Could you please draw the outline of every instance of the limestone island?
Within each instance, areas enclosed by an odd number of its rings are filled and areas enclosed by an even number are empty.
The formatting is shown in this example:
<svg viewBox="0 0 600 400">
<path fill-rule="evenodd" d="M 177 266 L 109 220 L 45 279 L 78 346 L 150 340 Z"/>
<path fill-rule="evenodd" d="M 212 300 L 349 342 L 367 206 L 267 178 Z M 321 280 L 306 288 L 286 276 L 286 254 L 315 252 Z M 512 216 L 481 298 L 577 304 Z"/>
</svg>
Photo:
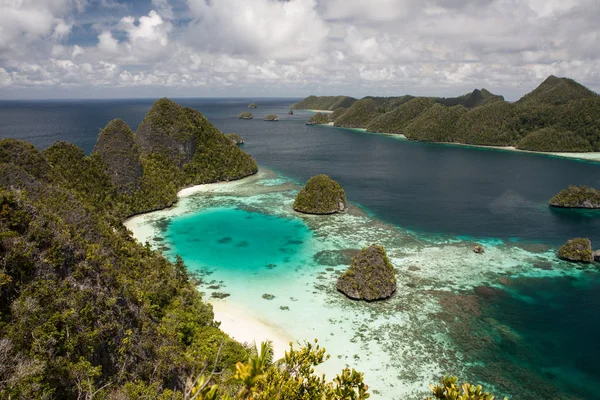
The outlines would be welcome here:
<svg viewBox="0 0 600 400">
<path fill-rule="evenodd" d="M 243 112 L 238 115 L 238 119 L 253 119 L 253 117 L 252 113 L 248 112 Z"/>
<path fill-rule="evenodd" d="M 279 117 L 275 115 L 271 114 L 264 117 L 264 121 L 270 121 L 274 122 L 279 121 Z"/>
<path fill-rule="evenodd" d="M 290 109 L 288 113 L 289 115 L 293 115 L 294 114 L 293 110 Z"/>
<path fill-rule="evenodd" d="M 558 257 L 564 260 L 568 261 L 577 262 L 590 263 L 594 261 L 594 254 L 592 248 L 591 241 L 587 238 L 573 238 L 575 239 L 568 240 L 565 245 L 561 246 L 558 253 Z"/>
<path fill-rule="evenodd" d="M 388 298 L 396 291 L 396 281 L 394 268 L 386 254 L 385 249 L 381 246 L 374 244 L 370 246 L 362 249 L 360 253 L 354 257 L 351 265 L 339 278 L 336 285 L 337 289 L 351 299 L 370 301 L 380 300 Z"/>
<path fill-rule="evenodd" d="M 481 88 L 457 97 L 419 97 L 408 95 L 389 97 L 367 96 L 361 99 L 345 96 L 310 96 L 289 107 L 293 109 L 334 111 L 326 122 L 332 122 L 337 127 L 364 129 L 369 132 L 404 135 L 409 140 L 489 146 L 540 152 L 583 153 L 600 152 L 600 96 L 572 79 L 550 76 L 534 90 L 515 102 L 506 101 L 504 97 Z"/>
<path fill-rule="evenodd" d="M 319 113 L 317 113 L 311 117 L 309 119 L 306 123 L 306 125 L 329 124 L 330 120 L 329 122 L 329 117 L 327 114 L 318 112 Z"/>
<path fill-rule="evenodd" d="M 559 192 L 556 196 L 551 199 L 549 204 L 553 207 L 568 208 L 599 209 L 600 209 L 600 191 L 584 186 L 576 187 L 578 186 L 569 186 L 569 188 Z"/>
<path fill-rule="evenodd" d="M 225 134 L 226 137 L 231 140 L 232 144 L 236 145 L 240 145 L 244 144 L 244 140 L 243 139 L 239 134 L 235 133 L 231 133 L 229 134 Z"/>
<path fill-rule="evenodd" d="M 255 103 L 251 103 L 248 106 L 248 108 L 253 109 L 259 108 L 258 107 Z"/>
<path fill-rule="evenodd" d="M 293 207 L 296 211 L 308 214 L 326 215 L 341 212 L 346 209 L 346 199 L 344 190 L 338 183 L 326 175 L 320 174 L 309 179 L 304 188 L 300 190 L 294 202 Z"/>
</svg>

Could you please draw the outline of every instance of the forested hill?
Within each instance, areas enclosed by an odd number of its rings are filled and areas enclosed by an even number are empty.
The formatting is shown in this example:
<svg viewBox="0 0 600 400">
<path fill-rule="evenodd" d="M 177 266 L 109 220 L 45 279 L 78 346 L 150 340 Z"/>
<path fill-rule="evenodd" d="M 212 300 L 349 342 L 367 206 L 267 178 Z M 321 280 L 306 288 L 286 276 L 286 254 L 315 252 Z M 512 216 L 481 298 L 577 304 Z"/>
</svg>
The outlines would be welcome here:
<svg viewBox="0 0 600 400">
<path fill-rule="evenodd" d="M 485 89 L 476 89 L 471 93 L 454 98 L 416 97 L 408 95 L 399 97 L 367 97 L 353 102 L 349 107 L 327 108 L 334 112 L 333 124 L 341 127 L 364 128 L 372 132 L 403 134 L 408 138 L 414 140 L 496 146 L 513 146 L 525 150 L 555 152 L 581 152 L 600 151 L 600 96 L 572 79 L 550 76 L 533 91 L 514 103 L 506 102 L 502 96 L 493 94 Z M 321 97 L 312 96 L 294 105 L 297 109 L 304 104 L 319 104 Z M 331 101 L 322 104 L 336 106 Z"/>
<path fill-rule="evenodd" d="M 186 378 L 202 370 L 207 363 L 226 374 L 238 361 L 247 359 L 248 351 L 219 330 L 213 319 L 212 307 L 201 300 L 181 261 L 172 264 L 159 253 L 135 242 L 121 223 L 124 216 L 166 206 L 174 202 L 177 190 L 186 185 L 242 178 L 257 171 L 256 163 L 214 127 L 198 112 L 163 99 L 155 103 L 135 134 L 123 121 L 111 121 L 102 132 L 91 157 L 70 143 L 59 142 L 42 152 L 29 143 L 10 139 L 0 140 L 0 399 L 58 399 L 97 398 L 166 398 L 174 398 L 171 391 L 182 389 Z"/>
</svg>

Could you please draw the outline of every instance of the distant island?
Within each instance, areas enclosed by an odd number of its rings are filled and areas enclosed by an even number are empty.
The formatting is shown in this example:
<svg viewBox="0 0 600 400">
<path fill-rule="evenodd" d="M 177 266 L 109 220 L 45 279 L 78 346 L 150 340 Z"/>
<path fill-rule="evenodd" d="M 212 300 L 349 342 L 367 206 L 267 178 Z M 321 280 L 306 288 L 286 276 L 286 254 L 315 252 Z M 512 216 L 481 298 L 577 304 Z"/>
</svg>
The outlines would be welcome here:
<svg viewBox="0 0 600 400">
<path fill-rule="evenodd" d="M 248 112 L 243 112 L 238 115 L 238 119 L 253 119 L 253 117 L 252 113 Z"/>
<path fill-rule="evenodd" d="M 264 121 L 279 121 L 279 117 L 276 115 L 271 114 L 264 117 Z"/>
<path fill-rule="evenodd" d="M 259 108 L 258 107 L 255 103 L 251 103 L 248 106 L 248 108 L 253 109 Z"/>
<path fill-rule="evenodd" d="M 508 146 L 523 150 L 545 152 L 600 152 L 600 96 L 572 79 L 550 76 L 534 90 L 513 103 L 505 101 L 503 96 L 494 94 L 485 89 L 477 89 L 470 93 L 454 98 L 402 96 L 398 97 L 367 97 L 360 99 L 347 96 L 310 96 L 292 105 L 292 109 L 324 110 L 333 111 L 329 121 L 325 122 L 322 116 L 311 118 L 308 124 L 332 122 L 338 127 L 361 128 L 371 132 L 402 134 L 411 140 L 491 146 Z"/>
</svg>

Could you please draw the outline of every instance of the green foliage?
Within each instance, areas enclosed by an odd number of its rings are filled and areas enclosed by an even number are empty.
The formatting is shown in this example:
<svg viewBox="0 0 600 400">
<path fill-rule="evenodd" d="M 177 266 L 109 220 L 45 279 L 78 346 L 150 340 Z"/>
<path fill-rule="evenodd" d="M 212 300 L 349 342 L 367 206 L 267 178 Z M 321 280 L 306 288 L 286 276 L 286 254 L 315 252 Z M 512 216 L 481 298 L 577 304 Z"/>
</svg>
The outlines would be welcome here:
<svg viewBox="0 0 600 400">
<path fill-rule="evenodd" d="M 583 137 L 570 131 L 564 131 L 559 128 L 554 127 L 546 128 L 530 133 L 518 142 L 516 147 L 524 150 L 550 152 L 589 152 L 594 150 L 589 142 Z"/>
<path fill-rule="evenodd" d="M 258 107 L 255 103 L 251 103 L 248 106 L 248 108 L 253 109 L 259 108 Z"/>
<path fill-rule="evenodd" d="M 239 400 L 247 399 L 262 400 L 289 400 L 294 399 L 317 400 L 364 400 L 369 398 L 368 387 L 363 381 L 363 374 L 351 369 L 345 369 L 331 382 L 327 382 L 324 375 L 319 376 L 315 374 L 315 368 L 329 358 L 324 349 L 320 347 L 315 339 L 314 344 L 306 342 L 300 349 L 295 349 L 291 343 L 283 359 L 274 362 L 271 343 L 262 343 L 260 352 L 256 350 L 245 363 L 238 362 L 232 381 L 238 384 L 240 388 L 232 398 L 226 393 L 222 393 L 219 387 L 215 385 L 211 386 L 207 384 L 210 380 L 201 375 L 193 383 L 190 379 L 187 391 L 190 399 L 214 400 L 218 399 Z"/>
<path fill-rule="evenodd" d="M 469 109 L 499 101 L 504 101 L 504 97 L 499 95 L 495 95 L 485 89 L 476 89 L 472 92 L 455 98 L 435 98 L 436 102 L 445 106 L 451 107 L 461 105 Z"/>
<path fill-rule="evenodd" d="M 301 189 L 297 195 L 293 205 L 294 210 L 305 213 L 312 214 L 330 214 L 342 211 L 346 208 L 346 199 L 344 190 L 338 183 L 326 175 L 320 174 L 309 179 L 304 188 Z"/>
<path fill-rule="evenodd" d="M 252 113 L 248 112 L 243 112 L 238 115 L 238 119 L 253 119 L 253 117 Z"/>
<path fill-rule="evenodd" d="M 343 107 L 337 107 L 333 112 L 328 115 L 329 119 L 329 122 L 333 122 L 347 111 L 347 108 Z"/>
<path fill-rule="evenodd" d="M 481 385 L 476 386 L 468 383 L 464 383 L 460 386 L 457 384 L 458 378 L 446 376 L 440 380 L 440 384 L 436 385 L 429 385 L 434 397 L 427 397 L 426 400 L 432 400 L 436 399 L 443 400 L 494 400 L 495 396 L 487 392 L 484 392 Z"/>
<path fill-rule="evenodd" d="M 520 99 L 517 103 L 523 105 L 534 103 L 539 103 L 553 105 L 565 104 L 574 100 L 597 97 L 598 95 L 572 79 L 566 78 L 558 78 L 554 76 L 550 76 L 541 84 L 537 88 Z"/>
<path fill-rule="evenodd" d="M 325 113 L 321 113 L 319 112 L 314 115 L 310 117 L 306 123 L 307 125 L 324 124 L 328 124 L 329 122 L 329 115 Z"/>
<path fill-rule="evenodd" d="M 521 134 L 518 130 L 518 111 L 515 105 L 505 102 L 495 102 L 484 106 L 475 108 L 461 115 L 456 124 L 452 140 L 446 141 L 470 144 L 498 146 L 504 146 L 511 145 L 521 138 Z"/>
<path fill-rule="evenodd" d="M 363 248 L 360 253 L 355 256 L 350 267 L 339 278 L 337 284 L 337 289 L 349 297 L 355 299 L 360 299 L 368 301 L 381 300 L 389 297 L 396 291 L 396 281 L 394 268 L 386 254 L 385 249 L 381 246 L 374 244 L 366 248 Z"/>
<path fill-rule="evenodd" d="M 369 121 L 366 127 L 367 131 L 373 132 L 392 133 L 403 133 L 405 127 L 413 120 L 418 117 L 435 104 L 434 101 L 428 98 L 420 97 L 422 98 L 416 98 L 404 103 L 395 109 L 384 114 L 379 115 Z"/>
<path fill-rule="evenodd" d="M 365 98 L 357 101 L 344 113 L 333 122 L 335 126 L 351 128 L 366 128 L 370 120 L 384 112 L 382 109 L 379 109 L 374 99 Z"/>
<path fill-rule="evenodd" d="M 584 186 L 577 187 L 572 185 L 567 189 L 560 192 L 550 200 L 550 206 L 569 208 L 600 208 L 600 191 Z"/>
<path fill-rule="evenodd" d="M 109 122 L 105 128 L 100 133 L 92 154 L 98 156 L 104 163 L 106 167 L 106 171 L 110 178 L 113 184 L 120 193 L 124 193 L 130 195 L 139 190 L 141 184 L 142 168 L 140 162 L 140 153 L 133 133 L 127 124 L 118 118 Z"/>
<path fill-rule="evenodd" d="M 409 125 L 404 128 L 403 132 L 406 137 L 413 140 L 440 142 L 448 141 L 449 139 L 454 137 L 456 123 L 462 115 L 466 113 L 467 109 L 460 105 L 452 107 L 443 106 L 439 104 L 436 104 L 429 108 L 418 117 L 411 121 Z"/>
<path fill-rule="evenodd" d="M 558 257 L 565 260 L 579 262 L 590 263 L 594 261 L 593 251 L 590 240 L 587 238 L 575 238 L 567 241 L 565 245 L 561 246 L 558 253 Z"/>
<path fill-rule="evenodd" d="M 291 109 L 321 110 L 327 110 L 332 111 L 340 107 L 349 108 L 357 100 L 353 98 L 346 96 L 315 96 L 313 95 L 306 98 L 301 101 L 290 106 Z"/>
<path fill-rule="evenodd" d="M 265 122 L 266 121 L 279 121 L 279 117 L 277 115 L 271 114 L 264 117 Z"/>
</svg>

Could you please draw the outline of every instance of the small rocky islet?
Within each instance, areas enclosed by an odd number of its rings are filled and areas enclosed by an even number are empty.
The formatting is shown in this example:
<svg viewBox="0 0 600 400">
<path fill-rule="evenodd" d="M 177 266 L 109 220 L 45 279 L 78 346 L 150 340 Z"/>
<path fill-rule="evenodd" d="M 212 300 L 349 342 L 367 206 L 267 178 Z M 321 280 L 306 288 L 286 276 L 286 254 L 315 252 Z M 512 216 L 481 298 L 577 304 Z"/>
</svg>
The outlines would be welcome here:
<svg viewBox="0 0 600 400">
<path fill-rule="evenodd" d="M 352 299 L 370 301 L 382 300 L 391 297 L 396 290 L 396 282 L 395 271 L 383 247 L 375 244 L 373 244 L 368 247 L 362 249 L 360 253 L 355 256 L 350 267 L 339 277 L 336 285 L 336 289 Z"/>
<path fill-rule="evenodd" d="M 549 204 L 551 207 L 564 208 L 598 209 L 600 209 L 600 191 L 593 188 L 589 188 L 585 186 L 569 186 L 569 188 L 560 192 L 550 200 Z"/>
<path fill-rule="evenodd" d="M 594 252 L 592 246 L 590 239 L 586 238 L 576 238 L 568 240 L 563 246 L 561 246 L 558 252 L 558 257 L 564 260 L 574 262 L 590 263 L 600 259 L 600 252 Z"/>
<path fill-rule="evenodd" d="M 238 115 L 238 119 L 244 119 L 248 120 L 253 119 L 253 116 L 251 112 L 243 112 Z"/>
<path fill-rule="evenodd" d="M 346 207 L 346 197 L 343 188 L 334 180 L 328 176 L 323 174 L 319 174 L 309 179 L 306 184 L 297 195 L 293 205 L 294 210 L 302 213 L 309 214 L 325 215 L 337 213 L 345 211 Z"/>
<path fill-rule="evenodd" d="M 277 115 L 271 114 L 264 117 L 264 121 L 269 121 L 274 122 L 279 121 L 279 117 Z"/>
</svg>

